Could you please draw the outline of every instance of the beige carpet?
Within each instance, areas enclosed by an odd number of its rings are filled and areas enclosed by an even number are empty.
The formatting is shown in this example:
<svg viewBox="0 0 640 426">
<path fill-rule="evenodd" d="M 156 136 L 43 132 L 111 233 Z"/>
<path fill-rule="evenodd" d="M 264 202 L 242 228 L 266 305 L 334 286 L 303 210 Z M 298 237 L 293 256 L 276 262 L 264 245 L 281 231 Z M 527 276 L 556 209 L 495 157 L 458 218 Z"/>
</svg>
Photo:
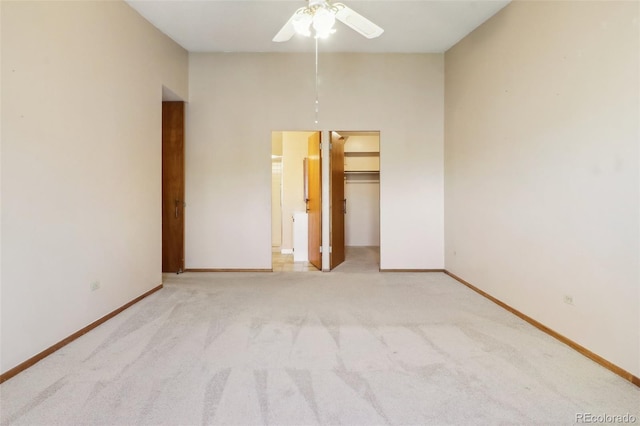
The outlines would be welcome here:
<svg viewBox="0 0 640 426">
<path fill-rule="evenodd" d="M 100 425 L 191 425 L 210 424 L 259 425 L 345 424 L 349 425 L 408 424 L 574 424 L 579 413 L 598 415 L 634 415 L 640 424 L 640 389 L 629 383 L 534 328 L 441 273 L 378 273 L 376 250 L 364 249 L 347 252 L 349 261 L 331 273 L 307 272 L 245 273 L 192 273 L 165 276 L 166 287 L 1 386 L 1 425 Z"/>
</svg>

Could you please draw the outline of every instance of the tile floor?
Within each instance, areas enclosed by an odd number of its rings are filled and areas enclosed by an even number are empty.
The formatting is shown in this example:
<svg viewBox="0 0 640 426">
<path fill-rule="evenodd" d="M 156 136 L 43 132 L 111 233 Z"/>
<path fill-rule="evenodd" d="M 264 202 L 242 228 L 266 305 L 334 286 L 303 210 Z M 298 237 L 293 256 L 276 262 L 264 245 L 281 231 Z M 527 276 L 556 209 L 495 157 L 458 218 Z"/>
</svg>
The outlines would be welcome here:
<svg viewBox="0 0 640 426">
<path fill-rule="evenodd" d="M 293 254 L 282 254 L 277 246 L 272 249 L 272 263 L 274 272 L 293 272 L 291 271 L 300 272 L 320 272 L 317 268 L 308 262 L 294 262 L 293 258 Z"/>
<path fill-rule="evenodd" d="M 378 246 L 358 246 L 356 247 L 346 246 L 346 260 L 331 271 L 338 272 L 378 272 L 380 263 L 380 250 Z M 274 272 L 317 272 L 320 271 L 308 262 L 294 262 L 292 254 L 281 254 L 279 247 L 272 247 L 272 263 Z"/>
</svg>

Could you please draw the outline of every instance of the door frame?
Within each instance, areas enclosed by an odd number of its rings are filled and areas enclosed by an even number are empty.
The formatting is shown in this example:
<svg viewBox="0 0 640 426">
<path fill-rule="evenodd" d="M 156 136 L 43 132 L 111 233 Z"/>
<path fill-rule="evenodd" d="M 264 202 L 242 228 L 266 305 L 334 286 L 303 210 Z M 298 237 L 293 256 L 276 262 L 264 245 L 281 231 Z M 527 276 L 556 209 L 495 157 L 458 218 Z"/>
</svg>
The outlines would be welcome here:
<svg viewBox="0 0 640 426">
<path fill-rule="evenodd" d="M 332 131 L 338 134 L 349 136 L 350 133 L 373 133 L 377 134 L 378 140 L 378 155 L 380 159 L 378 193 L 378 216 L 379 220 L 378 227 L 378 231 L 380 240 L 379 250 L 378 269 L 380 269 L 382 253 L 381 212 L 381 196 L 382 174 L 382 164 L 381 160 L 382 150 L 382 130 L 331 130 L 326 132 L 325 141 L 330 140 Z M 323 181 L 323 189 L 326 189 L 326 196 L 323 191 L 323 197 L 327 201 L 323 207 L 323 224 L 328 229 L 327 233 L 323 236 L 325 244 L 323 244 L 323 252 L 330 253 L 331 236 L 330 232 L 331 228 L 331 208 L 329 203 L 332 198 L 331 189 L 331 183 L 328 178 Z M 323 146 L 323 161 L 328 164 L 332 157 L 328 141 L 327 146 Z M 328 255 L 325 263 L 323 263 L 323 271 L 331 271 L 331 263 Z M 332 169 L 331 165 L 327 164 L 326 169 L 323 169 L 323 172 L 330 176 Z M 345 247 L 346 249 L 346 213 L 345 215 Z M 345 188 L 345 199 L 346 197 L 346 186 Z M 348 199 L 347 201 L 347 210 L 348 208 Z"/>
<path fill-rule="evenodd" d="M 305 152 L 304 173 L 300 175 L 305 180 L 307 179 L 305 167 L 309 164 L 309 136 L 317 135 L 319 142 L 318 144 L 320 149 L 318 154 L 316 154 L 318 178 L 320 190 L 319 205 L 320 210 L 319 215 L 320 220 L 319 225 L 319 239 L 317 251 L 324 251 L 323 240 L 324 242 L 323 233 L 324 229 L 322 208 L 324 203 L 323 183 L 324 175 L 324 164 L 323 151 L 322 147 L 324 139 L 323 131 L 318 130 L 272 130 L 270 134 L 271 154 L 271 162 L 273 165 L 274 144 L 277 140 L 278 134 L 285 135 L 288 133 L 298 133 L 299 141 Z M 286 216 L 291 212 L 299 211 L 300 206 L 296 207 L 293 211 L 285 208 L 284 201 L 286 190 L 284 189 L 285 183 L 283 180 L 281 187 L 281 200 L 282 206 L 279 219 L 281 224 L 282 242 L 287 241 L 286 250 L 281 248 L 281 253 L 286 254 L 293 253 L 288 244 L 289 240 L 289 236 L 285 237 Z M 271 269 L 274 270 L 273 252 L 273 232 L 274 210 L 272 204 L 271 213 L 271 242 L 270 246 L 271 256 Z M 295 198 L 300 197 L 300 200 L 305 200 L 304 204 L 307 205 L 306 200 L 307 186 L 305 182 L 299 193 L 295 192 Z M 285 166 L 285 151 L 279 152 L 282 157 L 282 179 L 284 179 L 285 173 L 285 169 L 292 165 L 290 162 Z M 318 265 L 313 265 L 320 271 L 324 256 L 320 252 Z M 273 186 L 271 186 L 271 193 L 270 202 L 273 203 Z M 294 244 L 295 237 L 291 235 L 291 244 Z M 271 175 L 273 178 L 273 167 L 271 167 Z M 303 133 L 307 134 L 306 137 L 302 138 Z M 308 264 L 313 264 L 310 260 Z M 288 193 L 293 194 L 290 190 Z"/>
<path fill-rule="evenodd" d="M 184 101 L 162 101 L 162 173 L 162 214 L 162 272 L 171 272 L 182 273 L 185 267 L 185 218 L 184 214 L 185 200 L 185 114 L 186 106 Z"/>
</svg>

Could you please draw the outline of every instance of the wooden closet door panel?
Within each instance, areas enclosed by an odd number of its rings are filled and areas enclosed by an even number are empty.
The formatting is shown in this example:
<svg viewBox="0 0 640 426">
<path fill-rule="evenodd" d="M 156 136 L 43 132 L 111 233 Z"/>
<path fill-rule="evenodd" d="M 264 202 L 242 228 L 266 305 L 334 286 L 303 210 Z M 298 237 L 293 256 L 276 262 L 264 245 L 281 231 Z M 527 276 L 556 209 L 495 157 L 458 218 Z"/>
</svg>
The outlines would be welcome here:
<svg viewBox="0 0 640 426">
<path fill-rule="evenodd" d="M 184 102 L 163 102 L 162 107 L 162 272 L 182 272 L 184 265 Z"/>
<path fill-rule="evenodd" d="M 330 262 L 330 269 L 333 269 L 345 260 L 345 217 L 347 205 L 344 188 L 344 149 L 345 139 L 335 132 L 331 132 L 331 157 L 330 166 L 331 170 L 330 181 L 331 200 L 330 215 L 330 239 L 331 243 Z"/>
</svg>

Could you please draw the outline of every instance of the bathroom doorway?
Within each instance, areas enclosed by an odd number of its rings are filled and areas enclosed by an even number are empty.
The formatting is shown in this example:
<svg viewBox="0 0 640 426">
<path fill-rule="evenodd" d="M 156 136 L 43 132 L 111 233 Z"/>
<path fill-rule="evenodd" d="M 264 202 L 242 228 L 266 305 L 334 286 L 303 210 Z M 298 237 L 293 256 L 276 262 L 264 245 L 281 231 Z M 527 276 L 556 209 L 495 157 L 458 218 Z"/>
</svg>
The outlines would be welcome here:
<svg viewBox="0 0 640 426">
<path fill-rule="evenodd" d="M 272 267 L 274 271 L 317 271 L 321 269 L 321 170 L 320 147 L 321 132 L 315 131 L 273 131 L 272 136 Z"/>
</svg>

